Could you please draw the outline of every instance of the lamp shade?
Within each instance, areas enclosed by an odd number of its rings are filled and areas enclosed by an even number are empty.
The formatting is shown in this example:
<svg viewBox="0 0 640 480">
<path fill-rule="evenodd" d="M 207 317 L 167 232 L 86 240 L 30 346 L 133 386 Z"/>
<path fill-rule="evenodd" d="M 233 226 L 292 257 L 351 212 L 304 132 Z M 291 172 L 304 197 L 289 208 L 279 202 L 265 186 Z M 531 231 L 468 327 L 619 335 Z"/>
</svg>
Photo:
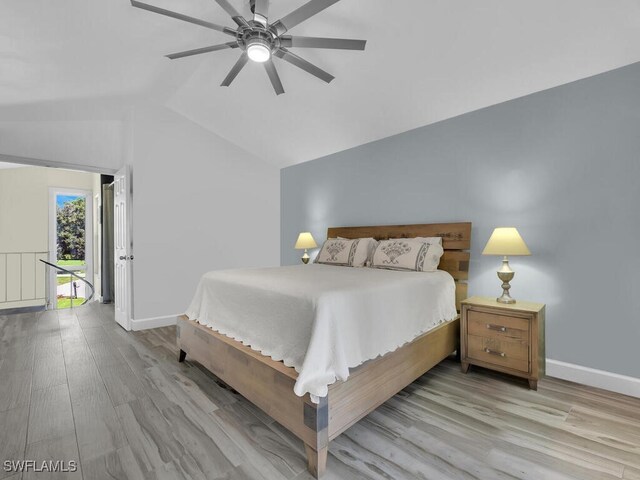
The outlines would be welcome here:
<svg viewBox="0 0 640 480">
<path fill-rule="evenodd" d="M 501 227 L 499 228 L 495 228 L 482 253 L 484 255 L 517 256 L 527 256 L 532 254 L 522 238 L 516 228 L 510 227 Z"/>
<path fill-rule="evenodd" d="M 295 244 L 295 249 L 303 249 L 316 248 L 317 245 L 311 233 L 309 232 L 303 232 L 299 234 L 299 235 L 297 240 Z"/>
</svg>

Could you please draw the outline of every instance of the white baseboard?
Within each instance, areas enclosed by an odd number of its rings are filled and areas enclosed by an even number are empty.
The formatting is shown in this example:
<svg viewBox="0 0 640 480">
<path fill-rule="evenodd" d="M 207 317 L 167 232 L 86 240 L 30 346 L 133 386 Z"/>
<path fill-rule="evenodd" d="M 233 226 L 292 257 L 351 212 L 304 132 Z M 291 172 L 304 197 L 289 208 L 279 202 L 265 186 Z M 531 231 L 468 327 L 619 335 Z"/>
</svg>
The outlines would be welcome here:
<svg viewBox="0 0 640 480">
<path fill-rule="evenodd" d="M 46 304 L 46 299 L 35 299 L 33 300 L 25 300 L 5 302 L 0 302 L 0 310 L 27 307 L 42 306 Z"/>
<path fill-rule="evenodd" d="M 640 378 L 632 377 L 572 364 L 550 359 L 546 359 L 546 375 L 549 376 L 619 393 L 640 398 Z"/>
<path fill-rule="evenodd" d="M 173 315 L 159 317 L 155 317 L 143 319 L 131 319 L 131 328 L 133 331 L 137 331 L 168 326 L 175 325 L 177 324 L 177 318 L 182 314 L 177 314 Z"/>
</svg>

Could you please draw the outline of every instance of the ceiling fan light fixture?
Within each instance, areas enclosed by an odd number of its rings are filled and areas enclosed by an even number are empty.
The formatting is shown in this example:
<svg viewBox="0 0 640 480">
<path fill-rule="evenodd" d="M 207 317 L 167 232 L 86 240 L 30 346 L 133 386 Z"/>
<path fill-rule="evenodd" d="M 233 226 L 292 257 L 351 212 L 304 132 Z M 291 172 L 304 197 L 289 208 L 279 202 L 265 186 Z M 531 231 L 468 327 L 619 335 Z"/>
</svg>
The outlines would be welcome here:
<svg viewBox="0 0 640 480">
<path fill-rule="evenodd" d="M 257 38 L 250 41 L 247 46 L 247 54 L 250 60 L 259 63 L 263 63 L 267 61 L 271 58 L 271 49 L 269 43 L 262 39 Z"/>
</svg>

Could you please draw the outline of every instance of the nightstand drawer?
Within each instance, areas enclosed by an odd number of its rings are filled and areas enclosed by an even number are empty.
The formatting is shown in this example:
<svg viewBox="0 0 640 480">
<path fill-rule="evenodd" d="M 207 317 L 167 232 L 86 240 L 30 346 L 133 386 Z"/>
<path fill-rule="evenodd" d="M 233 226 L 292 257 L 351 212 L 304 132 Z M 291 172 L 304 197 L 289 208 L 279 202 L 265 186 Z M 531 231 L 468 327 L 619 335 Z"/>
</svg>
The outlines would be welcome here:
<svg viewBox="0 0 640 480">
<path fill-rule="evenodd" d="M 501 339 L 492 338 L 468 335 L 468 357 L 471 359 L 479 360 L 484 362 L 509 368 L 525 373 L 529 371 L 529 349 L 526 343 Z"/>
<path fill-rule="evenodd" d="M 529 342 L 529 320 L 524 318 L 502 315 L 472 310 L 467 311 L 468 333 L 470 335 L 500 339 L 510 339 L 520 341 Z"/>
</svg>

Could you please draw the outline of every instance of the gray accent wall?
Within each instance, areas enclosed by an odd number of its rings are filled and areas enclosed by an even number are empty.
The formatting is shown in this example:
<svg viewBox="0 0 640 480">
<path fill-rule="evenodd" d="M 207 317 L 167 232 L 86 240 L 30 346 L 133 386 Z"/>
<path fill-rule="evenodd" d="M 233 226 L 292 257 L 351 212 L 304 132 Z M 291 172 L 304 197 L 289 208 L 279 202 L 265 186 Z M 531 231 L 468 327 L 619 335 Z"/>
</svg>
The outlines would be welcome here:
<svg viewBox="0 0 640 480">
<path fill-rule="evenodd" d="M 511 290 L 513 297 L 547 304 L 547 358 L 640 378 L 640 64 L 633 65 L 495 106 L 281 170 L 281 260 L 284 265 L 298 263 L 301 252 L 292 249 L 299 231 L 311 231 L 318 242 L 324 240 L 328 226 L 368 225 L 473 221 L 469 295 L 497 296 L 501 290 L 496 274 L 501 258 L 480 256 L 494 226 L 516 226 L 534 254 L 530 257 L 513 257 L 510 264 L 516 273 Z"/>
</svg>

